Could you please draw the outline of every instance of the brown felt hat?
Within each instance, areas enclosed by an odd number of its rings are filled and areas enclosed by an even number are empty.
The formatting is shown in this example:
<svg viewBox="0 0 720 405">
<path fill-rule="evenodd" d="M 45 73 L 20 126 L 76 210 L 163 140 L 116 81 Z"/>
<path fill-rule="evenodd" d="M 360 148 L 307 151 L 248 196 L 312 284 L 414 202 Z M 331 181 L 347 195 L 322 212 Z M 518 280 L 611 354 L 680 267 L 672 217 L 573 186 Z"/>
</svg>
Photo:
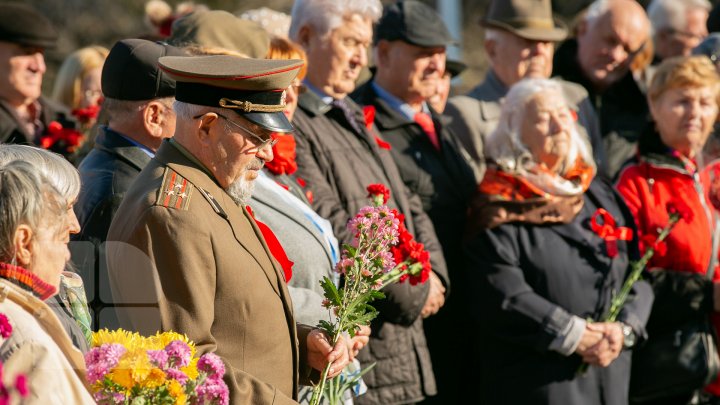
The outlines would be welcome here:
<svg viewBox="0 0 720 405">
<path fill-rule="evenodd" d="M 502 29 L 510 32 L 522 38 L 538 41 L 563 41 L 567 36 L 567 28 L 560 22 L 555 20 L 552 15 L 551 0 L 492 0 L 486 16 L 481 20 L 481 24 L 485 27 Z"/>
<path fill-rule="evenodd" d="M 284 92 L 298 73 L 304 62 L 300 60 L 277 60 L 244 58 L 228 55 L 212 55 L 208 56 L 180 57 L 170 56 L 159 58 L 160 68 L 171 78 L 176 81 L 176 100 L 199 105 L 224 108 L 234 111 L 254 123 L 270 131 L 279 132 L 292 132 L 293 128 L 283 112 L 285 108 Z"/>
<path fill-rule="evenodd" d="M 171 35 L 167 42 L 178 47 L 184 47 L 193 45 L 211 48 L 220 48 L 240 53 L 252 58 L 264 58 L 269 50 L 270 37 L 261 25 L 255 22 L 239 18 L 226 11 L 220 10 L 194 12 L 180 18 L 173 23 L 171 30 Z"/>
</svg>

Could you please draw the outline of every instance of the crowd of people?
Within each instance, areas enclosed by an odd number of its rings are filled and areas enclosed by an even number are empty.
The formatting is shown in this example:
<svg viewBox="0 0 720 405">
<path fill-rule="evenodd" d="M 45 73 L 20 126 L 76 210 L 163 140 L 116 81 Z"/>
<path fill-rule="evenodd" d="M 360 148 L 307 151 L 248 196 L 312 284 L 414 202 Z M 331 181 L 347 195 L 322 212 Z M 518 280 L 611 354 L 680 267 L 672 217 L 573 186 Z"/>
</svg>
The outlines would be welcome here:
<svg viewBox="0 0 720 405">
<path fill-rule="evenodd" d="M 720 325 L 720 125 L 720 11 L 707 0 L 652 0 L 646 9 L 634 0 L 595 0 L 569 27 L 554 18 L 550 0 L 491 0 L 482 21 L 488 68 L 483 82 L 464 95 L 451 95 L 451 81 L 466 69 L 462 61 L 448 59 L 446 49 L 458 42 L 434 8 L 416 0 L 402 0 L 383 6 L 379 0 L 295 0 L 290 16 L 265 8 L 235 14 L 189 3 L 174 11 L 163 1 L 151 0 L 146 18 L 157 32 L 75 50 L 63 61 L 49 96 L 42 95 L 45 50 L 54 46 L 59 34 L 41 11 L 20 3 L 0 3 L 0 359 L 4 372 L 28 375 L 27 403 L 94 404 L 83 360 L 96 330 L 122 328 L 149 336 L 164 330 L 186 334 L 200 353 L 214 352 L 224 361 L 230 404 L 307 404 L 323 369 L 329 367 L 328 378 L 346 378 L 369 368 L 343 398 L 344 404 L 720 404 L 720 370 L 710 368 L 694 381 L 657 366 L 650 347 L 665 338 L 684 344 L 683 332 L 703 328 L 715 346 Z M 386 205 L 401 214 L 404 227 L 429 253 L 432 270 L 424 283 L 396 283 L 383 286 L 376 319 L 334 342 L 317 325 L 334 317 L 324 306 L 323 277 L 342 287 L 343 275 L 335 271 L 343 246 L 356 238 L 347 221 L 369 203 L 367 186 L 382 183 L 391 193 Z M 628 285 L 639 259 L 652 253 L 640 280 Z M 667 346 L 662 356 L 685 357 L 678 344 Z M 657 241 L 662 229 L 671 230 L 664 241 Z M 370 78 L 359 82 L 368 66 Z"/>
</svg>

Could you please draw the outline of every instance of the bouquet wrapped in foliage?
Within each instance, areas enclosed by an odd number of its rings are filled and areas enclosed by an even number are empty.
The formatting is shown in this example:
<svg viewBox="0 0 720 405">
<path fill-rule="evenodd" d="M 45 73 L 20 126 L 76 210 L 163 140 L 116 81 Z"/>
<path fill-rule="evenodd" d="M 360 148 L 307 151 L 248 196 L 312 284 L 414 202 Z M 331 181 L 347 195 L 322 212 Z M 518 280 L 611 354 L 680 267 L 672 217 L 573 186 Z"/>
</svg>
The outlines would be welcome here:
<svg viewBox="0 0 720 405">
<path fill-rule="evenodd" d="M 223 362 L 216 354 L 208 353 L 197 359 L 195 346 L 186 336 L 171 332 L 159 333 L 154 336 L 146 337 L 120 329 L 115 331 L 105 329 L 93 334 L 92 348 L 86 355 L 87 377 L 92 390 L 94 399 L 100 404 L 145 404 L 149 405 L 172 404 L 228 404 L 228 388 L 222 379 L 225 369 Z"/>
<path fill-rule="evenodd" d="M 348 228 L 355 236 L 351 244 L 344 244 L 341 259 L 336 266 L 335 270 L 344 276 L 344 287 L 339 288 L 326 276 L 321 282 L 325 298 L 323 305 L 334 312 L 336 316 L 333 322 L 322 320 L 318 325 L 330 336 L 333 346 L 343 332 L 348 332 L 353 337 L 361 325 L 368 325 L 377 315 L 377 311 L 370 304 L 373 300 L 384 298 L 384 294 L 378 290 L 385 285 L 407 280 L 414 285 L 425 282 L 429 277 L 431 269 L 428 252 L 424 248 L 423 244 L 416 242 L 403 224 L 404 217 L 395 210 L 391 210 L 385 205 L 391 196 L 389 190 L 381 184 L 374 184 L 367 187 L 372 204 L 362 208 L 358 214 L 348 222 Z M 329 365 L 323 372 L 319 383 L 314 389 L 310 404 L 315 405 L 319 404 L 323 395 Z"/>
</svg>

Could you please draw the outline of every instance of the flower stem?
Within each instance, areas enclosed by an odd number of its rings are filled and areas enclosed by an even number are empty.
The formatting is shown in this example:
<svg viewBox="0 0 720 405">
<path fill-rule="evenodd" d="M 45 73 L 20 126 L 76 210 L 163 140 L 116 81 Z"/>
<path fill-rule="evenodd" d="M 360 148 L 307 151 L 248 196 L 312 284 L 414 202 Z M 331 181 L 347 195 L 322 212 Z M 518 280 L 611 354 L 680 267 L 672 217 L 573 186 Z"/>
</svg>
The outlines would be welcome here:
<svg viewBox="0 0 720 405">
<path fill-rule="evenodd" d="M 324 388 L 326 382 L 330 367 L 330 363 L 328 362 L 323 371 L 321 375 L 319 383 L 314 387 L 312 396 L 310 401 L 310 405 L 319 405 L 321 400 L 322 400 Z M 332 343 L 331 346 L 334 347 L 338 340 L 341 333 L 342 333 L 342 329 L 338 328 L 332 339 Z"/>
</svg>

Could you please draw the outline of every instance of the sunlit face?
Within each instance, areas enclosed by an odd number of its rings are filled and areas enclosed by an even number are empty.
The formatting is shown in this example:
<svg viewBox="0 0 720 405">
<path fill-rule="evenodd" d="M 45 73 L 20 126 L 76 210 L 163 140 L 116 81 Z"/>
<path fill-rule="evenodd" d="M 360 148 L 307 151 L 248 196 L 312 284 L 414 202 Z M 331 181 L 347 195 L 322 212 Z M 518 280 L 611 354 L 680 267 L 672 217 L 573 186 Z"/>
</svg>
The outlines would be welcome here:
<svg viewBox="0 0 720 405">
<path fill-rule="evenodd" d="M 18 44 L 0 41 L 0 98 L 17 105 L 25 104 L 38 99 L 41 95 L 42 79 L 46 69 L 42 48 L 22 46 Z"/>
<path fill-rule="evenodd" d="M 283 112 L 288 119 L 288 120 L 292 121 L 294 114 L 297 109 L 299 93 L 304 90 L 304 88 L 299 80 L 295 79 L 291 85 L 286 89 L 285 96 L 285 108 Z"/>
<path fill-rule="evenodd" d="M 310 83 L 332 97 L 341 99 L 354 90 L 358 78 L 362 68 L 368 64 L 367 50 L 372 39 L 372 21 L 355 14 L 344 19 L 342 24 L 325 36 L 321 36 L 311 29 L 308 31 L 306 43 L 303 43 L 309 63 L 307 79 Z"/>
<path fill-rule="evenodd" d="M 85 108 L 98 105 L 102 98 L 101 83 L 102 66 L 90 70 L 84 75 L 80 83 L 81 93 L 79 108 Z"/>
<path fill-rule="evenodd" d="M 410 103 L 420 103 L 427 100 L 437 92 L 438 84 L 444 74 L 446 60 L 445 47 L 422 47 L 410 44 L 400 40 L 389 42 L 383 41 L 379 48 L 381 54 L 378 68 L 388 72 L 388 76 L 392 78 L 384 87 L 398 98 Z"/>
<path fill-rule="evenodd" d="M 451 85 L 451 77 L 450 73 L 446 73 L 438 82 L 437 90 L 435 94 L 428 100 L 431 106 L 436 112 L 441 113 L 444 111 L 449 96 Z"/>
<path fill-rule="evenodd" d="M 664 144 L 691 158 L 702 149 L 712 129 L 718 114 L 718 108 L 716 100 L 718 89 L 718 85 L 703 87 L 679 87 L 666 90 L 657 99 L 650 101 L 650 110 L 661 138 Z"/>
<path fill-rule="evenodd" d="M 678 30 L 668 29 L 658 32 L 656 36 L 656 53 L 663 59 L 675 56 L 689 56 L 694 48 L 699 45 L 708 34 L 706 24 L 708 16 L 707 10 L 700 8 L 692 8 L 687 11 L 686 16 L 686 27 L 682 30 Z"/>
<path fill-rule="evenodd" d="M 245 133 L 243 129 L 231 124 L 225 125 L 221 121 L 217 121 L 213 127 L 213 145 L 210 146 L 209 151 L 212 155 L 210 158 L 214 166 L 213 170 L 215 177 L 223 188 L 227 190 L 235 190 L 244 182 L 251 182 L 256 179 L 265 162 L 273 160 L 272 148 L 268 145 L 259 150 L 256 140 Z M 267 139 L 271 137 L 272 133 L 261 128 L 236 114 L 229 114 L 228 118 L 248 129 L 254 134 L 262 139 Z M 219 116 L 218 120 L 223 120 Z"/>
<path fill-rule="evenodd" d="M 49 219 L 44 219 L 41 223 L 42 225 L 37 227 L 33 236 L 31 261 L 27 266 L 28 270 L 35 274 L 41 279 L 57 288 L 60 284 L 60 276 L 70 258 L 70 253 L 68 246 L 70 234 L 69 229 L 69 220 L 60 225 L 54 223 Z"/>
<path fill-rule="evenodd" d="M 578 61 L 585 76 L 599 89 L 604 89 L 623 78 L 629 70 L 630 64 L 648 39 L 649 29 L 646 18 L 639 18 L 637 13 L 629 11 L 618 11 L 613 13 L 609 12 L 588 23 L 584 22 L 579 25 L 577 38 L 578 44 Z"/>
<path fill-rule="evenodd" d="M 559 170 L 569 151 L 571 142 L 570 133 L 574 124 L 571 113 L 562 95 L 556 92 L 543 92 L 533 96 L 526 103 L 520 129 L 520 140 L 528 149 L 536 162 L 555 172 Z"/>
<path fill-rule="evenodd" d="M 552 71 L 552 62 L 554 47 L 552 42 L 529 40 L 505 31 L 497 30 L 498 36 L 496 40 L 486 40 L 486 48 L 493 70 L 503 84 L 508 87 L 525 78 L 549 78 Z"/>
</svg>

